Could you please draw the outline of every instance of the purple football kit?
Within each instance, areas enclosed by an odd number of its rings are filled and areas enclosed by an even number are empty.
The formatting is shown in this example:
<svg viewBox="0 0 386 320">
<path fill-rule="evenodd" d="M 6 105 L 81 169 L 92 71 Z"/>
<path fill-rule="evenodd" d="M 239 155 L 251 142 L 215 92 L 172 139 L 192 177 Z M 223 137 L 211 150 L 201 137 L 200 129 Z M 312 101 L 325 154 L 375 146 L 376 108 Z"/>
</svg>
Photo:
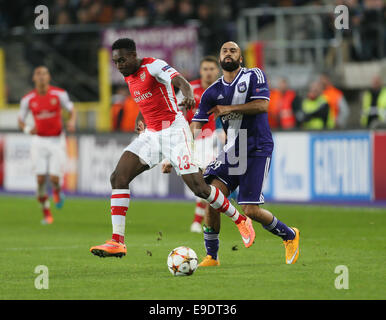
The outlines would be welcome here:
<svg viewBox="0 0 386 320">
<path fill-rule="evenodd" d="M 208 184 L 215 178 L 226 184 L 231 193 L 239 186 L 238 204 L 264 204 L 264 198 L 262 190 L 269 171 L 271 157 L 273 149 L 273 141 L 271 131 L 269 126 L 267 113 L 249 115 L 234 112 L 220 117 L 224 129 L 227 134 L 226 144 L 216 159 L 208 165 L 203 175 Z M 207 112 L 217 105 L 233 105 L 244 104 L 257 99 L 269 100 L 270 94 L 266 77 L 263 71 L 258 68 L 248 69 L 242 67 L 232 83 L 227 83 L 222 76 L 203 93 L 199 107 L 192 121 L 207 122 L 209 116 Z"/>
</svg>

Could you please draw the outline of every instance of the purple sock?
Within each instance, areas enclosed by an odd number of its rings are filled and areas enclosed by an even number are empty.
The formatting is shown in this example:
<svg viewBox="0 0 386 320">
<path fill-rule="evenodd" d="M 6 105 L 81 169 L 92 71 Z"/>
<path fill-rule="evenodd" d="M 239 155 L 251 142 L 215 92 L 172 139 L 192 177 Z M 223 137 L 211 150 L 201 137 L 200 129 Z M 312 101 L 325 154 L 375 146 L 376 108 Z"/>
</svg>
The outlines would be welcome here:
<svg viewBox="0 0 386 320">
<path fill-rule="evenodd" d="M 213 259 L 217 260 L 217 256 L 219 248 L 219 233 L 214 233 L 216 232 L 210 231 L 211 232 L 204 231 L 204 238 L 206 250 L 208 255 L 212 256 Z"/>
<path fill-rule="evenodd" d="M 295 237 L 295 232 L 290 228 L 282 222 L 275 217 L 274 217 L 272 222 L 268 225 L 263 226 L 263 228 L 269 231 L 275 235 L 280 236 L 284 241 L 289 240 L 293 240 Z"/>
</svg>

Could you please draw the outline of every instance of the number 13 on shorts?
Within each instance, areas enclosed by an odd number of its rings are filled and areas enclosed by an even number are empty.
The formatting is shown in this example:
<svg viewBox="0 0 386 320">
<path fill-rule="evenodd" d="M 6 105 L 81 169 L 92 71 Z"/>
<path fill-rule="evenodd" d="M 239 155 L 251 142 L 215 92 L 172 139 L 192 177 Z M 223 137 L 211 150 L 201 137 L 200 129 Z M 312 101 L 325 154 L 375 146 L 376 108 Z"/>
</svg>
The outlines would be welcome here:
<svg viewBox="0 0 386 320">
<path fill-rule="evenodd" d="M 177 158 L 178 162 L 179 170 L 182 171 L 190 169 L 191 163 L 190 165 L 189 156 L 187 155 L 183 155 L 182 157 L 178 156 Z"/>
</svg>

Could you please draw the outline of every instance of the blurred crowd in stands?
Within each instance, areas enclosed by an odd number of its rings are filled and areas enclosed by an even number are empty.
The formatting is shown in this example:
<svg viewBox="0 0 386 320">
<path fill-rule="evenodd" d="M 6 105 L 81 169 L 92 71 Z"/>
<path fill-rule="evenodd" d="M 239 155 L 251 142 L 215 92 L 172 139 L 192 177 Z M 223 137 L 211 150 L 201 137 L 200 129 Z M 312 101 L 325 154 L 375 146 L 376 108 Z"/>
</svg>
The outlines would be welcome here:
<svg viewBox="0 0 386 320">
<path fill-rule="evenodd" d="M 366 61 L 376 59 L 380 59 L 386 56 L 386 5 L 384 0 L 336 0 L 336 5 L 347 5 L 349 12 L 349 29 L 344 31 L 344 37 L 349 43 L 350 51 L 350 55 L 353 60 Z"/>
<path fill-rule="evenodd" d="M 45 1 L 31 0 L 19 0 L 17 1 L 1 1 L 0 8 L 0 32 L 18 26 L 31 26 L 33 22 L 31 13 L 36 5 L 43 4 L 48 5 L 50 12 L 50 25 L 93 24 L 115 24 L 121 26 L 139 26 L 184 25 L 192 23 L 199 25 L 199 36 L 204 48 L 204 54 L 215 54 L 220 44 L 227 40 L 236 38 L 236 20 L 241 9 L 247 8 L 271 6 L 278 7 L 308 5 L 321 5 L 325 4 L 346 5 L 349 10 L 350 28 L 343 33 L 349 45 L 350 57 L 355 60 L 364 60 L 379 59 L 385 55 L 386 37 L 386 13 L 384 0 L 258 0 L 219 0 L 215 1 L 203 0 L 49 0 Z M 324 36 L 328 37 L 333 33 L 333 14 L 324 25 Z M 274 20 L 269 17 L 259 20 L 259 28 Z"/>
</svg>

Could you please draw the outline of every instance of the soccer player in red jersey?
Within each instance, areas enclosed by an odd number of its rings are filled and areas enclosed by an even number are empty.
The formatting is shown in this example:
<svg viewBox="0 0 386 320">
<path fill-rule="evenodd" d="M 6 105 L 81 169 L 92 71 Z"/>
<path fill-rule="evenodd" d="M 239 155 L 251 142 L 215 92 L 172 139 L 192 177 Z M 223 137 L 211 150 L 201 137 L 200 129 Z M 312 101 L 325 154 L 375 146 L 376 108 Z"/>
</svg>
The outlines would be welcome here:
<svg viewBox="0 0 386 320">
<path fill-rule="evenodd" d="M 67 123 L 67 129 L 72 133 L 75 129 L 76 113 L 66 91 L 60 88 L 56 87 L 50 85 L 50 74 L 48 69 L 44 66 L 40 66 L 34 69 L 33 78 L 35 89 L 31 91 L 21 99 L 20 107 L 20 111 L 18 119 L 19 127 L 27 134 L 35 135 L 31 147 L 31 153 L 34 169 L 37 176 L 37 197 L 42 209 L 44 217 L 42 224 L 52 224 L 53 218 L 50 209 L 50 204 L 46 188 L 46 177 L 48 174 L 53 188 L 53 199 L 57 208 L 63 207 L 64 196 L 61 190 L 61 179 L 63 172 L 65 157 L 65 138 L 63 130 L 62 117 L 62 107 L 70 113 L 70 117 Z M 31 112 L 34 119 L 34 126 L 32 127 L 26 124 L 26 119 L 29 112 Z"/>
<path fill-rule="evenodd" d="M 124 243 L 125 217 L 128 209 L 130 197 L 129 183 L 138 175 L 162 162 L 163 159 L 169 159 L 175 170 L 195 195 L 209 202 L 210 206 L 230 217 L 236 224 L 242 236 L 245 246 L 250 247 L 253 243 L 255 233 L 250 219 L 240 214 L 219 189 L 205 183 L 201 171 L 192 158 L 192 151 L 193 137 L 188 123 L 178 108 L 173 86 L 179 87 L 185 99 L 180 104 L 189 109 L 195 105 L 193 91 L 188 81 L 177 71 L 163 60 L 147 57 L 141 59 L 137 57 L 135 41 L 125 38 L 114 42 L 112 46 L 112 59 L 118 69 L 124 77 L 132 96 L 141 109 L 137 121 L 137 130 L 140 134 L 124 151 L 111 177 L 112 192 L 111 201 L 111 213 L 113 229 L 112 239 L 101 245 L 90 248 L 90 252 L 101 257 L 121 257 L 128 252 Z"/>
</svg>

